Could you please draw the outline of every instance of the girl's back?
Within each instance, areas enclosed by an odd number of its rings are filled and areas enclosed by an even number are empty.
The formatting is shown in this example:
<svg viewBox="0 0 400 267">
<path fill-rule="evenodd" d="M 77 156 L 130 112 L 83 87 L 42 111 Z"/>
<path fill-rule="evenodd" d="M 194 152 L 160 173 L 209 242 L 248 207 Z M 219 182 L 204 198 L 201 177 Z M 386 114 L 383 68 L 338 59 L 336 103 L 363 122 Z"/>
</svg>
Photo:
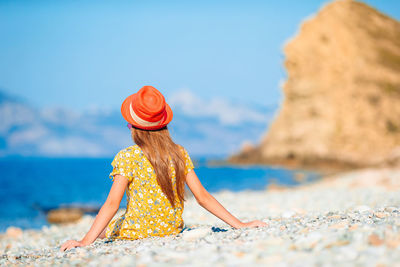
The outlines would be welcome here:
<svg viewBox="0 0 400 267">
<path fill-rule="evenodd" d="M 183 221 L 182 217 L 183 207 L 183 203 L 179 201 L 176 189 L 176 180 L 175 169 L 171 160 L 170 163 L 170 175 L 172 182 L 172 186 L 175 198 L 175 208 L 170 202 L 157 181 L 156 173 L 152 165 L 138 145 L 134 145 L 120 151 L 115 157 L 112 162 L 113 170 L 109 175 L 112 180 L 117 173 L 124 176 L 130 180 L 126 190 L 127 200 L 127 208 L 125 214 L 118 218 L 112 220 L 107 229 L 106 233 L 106 237 L 123 239 L 133 239 L 144 238 L 150 236 L 162 236 L 179 233 L 183 227 Z M 182 156 L 185 163 L 185 175 L 193 168 L 193 164 L 186 150 L 181 146 Z"/>
</svg>

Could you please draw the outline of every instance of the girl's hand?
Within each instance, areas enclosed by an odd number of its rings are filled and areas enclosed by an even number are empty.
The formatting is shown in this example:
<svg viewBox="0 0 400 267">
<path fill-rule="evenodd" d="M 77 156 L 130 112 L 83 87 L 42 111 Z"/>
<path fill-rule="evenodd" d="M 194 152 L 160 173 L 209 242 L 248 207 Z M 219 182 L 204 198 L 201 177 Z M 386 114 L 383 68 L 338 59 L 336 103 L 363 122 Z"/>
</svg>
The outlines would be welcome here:
<svg viewBox="0 0 400 267">
<path fill-rule="evenodd" d="M 248 223 L 243 223 L 243 225 L 237 228 L 253 227 L 266 227 L 267 225 L 267 223 L 257 220 L 253 220 L 255 221 L 246 222 Z"/>
<path fill-rule="evenodd" d="M 102 238 L 102 233 L 105 229 L 112 218 L 116 213 L 118 209 L 126 188 L 129 182 L 128 179 L 121 175 L 118 174 L 114 176 L 114 181 L 109 194 L 106 201 L 101 208 L 92 225 L 89 231 L 81 241 L 71 240 L 66 241 L 61 247 L 59 251 L 64 251 L 73 248 L 86 246 L 94 242 L 98 237 Z"/>
<path fill-rule="evenodd" d="M 86 244 L 85 244 L 81 241 L 71 240 L 66 241 L 62 246 L 61 245 L 60 251 L 65 251 L 71 249 L 71 248 L 80 247 L 86 246 Z"/>
</svg>

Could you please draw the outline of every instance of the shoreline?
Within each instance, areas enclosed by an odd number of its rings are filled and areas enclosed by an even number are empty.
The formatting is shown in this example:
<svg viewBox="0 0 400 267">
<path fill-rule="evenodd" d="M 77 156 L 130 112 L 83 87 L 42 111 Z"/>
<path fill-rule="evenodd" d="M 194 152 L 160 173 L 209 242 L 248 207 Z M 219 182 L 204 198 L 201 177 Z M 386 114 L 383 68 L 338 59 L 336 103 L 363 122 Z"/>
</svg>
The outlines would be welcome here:
<svg viewBox="0 0 400 267">
<path fill-rule="evenodd" d="M 389 158 L 385 159 L 361 162 L 346 160 L 334 157 L 308 156 L 296 156 L 293 154 L 289 154 L 285 157 L 264 157 L 261 153 L 260 148 L 254 147 L 229 156 L 227 159 L 221 160 L 215 160 L 211 163 L 217 165 L 224 162 L 228 164 L 245 166 L 248 165 L 264 165 L 275 166 L 290 169 L 300 169 L 312 171 L 317 171 L 326 175 L 353 171 L 351 170 L 356 170 L 370 168 L 395 168 L 400 166 L 400 159 L 395 155 Z"/>
<path fill-rule="evenodd" d="M 235 166 L 215 167 L 203 166 L 203 169 L 198 174 L 203 184 L 212 194 L 227 190 L 231 190 L 235 192 L 257 190 L 255 191 L 263 190 L 271 186 L 278 187 L 295 187 L 300 184 L 307 183 L 320 179 L 321 175 L 317 173 L 310 172 L 303 170 L 291 170 L 265 166 L 240 167 Z M 30 208 L 27 217 L 20 217 L 16 218 L 5 216 L 1 218 L 0 225 L 0 233 L 5 232 L 9 226 L 19 227 L 24 230 L 32 228 L 39 229 L 43 226 L 48 224 L 46 218 L 49 212 L 64 209 L 70 209 L 72 216 L 77 210 L 79 213 L 92 215 L 97 213 L 100 208 L 102 203 L 100 197 L 97 202 L 93 201 L 85 202 L 53 202 L 51 206 L 49 201 L 41 201 L 37 200 L 31 205 L 26 207 L 26 209 Z M 187 196 L 191 195 L 190 189 L 186 188 Z M 8 205 L 6 209 L 12 210 L 14 205 Z M 121 202 L 121 208 L 127 205 L 125 202 Z M 71 199 L 71 197 L 64 197 L 64 199 Z M 100 181 L 96 186 L 100 187 Z M 39 202 L 45 203 L 39 206 Z M 61 196 L 58 200 L 63 198 Z M 62 196 L 63 192 L 60 191 Z"/>
<path fill-rule="evenodd" d="M 75 238 L 79 239 L 86 233 L 94 218 L 86 215 L 75 224 L 61 225 L 53 225 L 37 230 L 26 230 L 13 235 L 0 234 L 1 265 L 85 265 L 89 264 L 102 266 L 114 264 L 124 266 L 137 265 L 152 266 L 181 264 L 187 266 L 238 265 L 254 266 L 264 264 L 290 266 L 299 262 L 305 265 L 331 265 L 335 264 L 373 266 L 380 264 L 392 266 L 400 262 L 400 168 L 367 168 L 329 176 L 312 183 L 292 188 L 273 188 L 268 190 L 236 192 L 224 191 L 214 194 L 217 200 L 241 220 L 263 219 L 269 226 L 264 228 L 255 228 L 233 229 L 200 207 L 193 198 L 188 198 L 184 211 L 184 221 L 187 226 L 194 229 L 175 236 L 128 241 L 112 241 L 99 240 L 87 247 L 74 249 L 65 253 L 58 252 L 59 245 L 67 239 Z"/>
</svg>

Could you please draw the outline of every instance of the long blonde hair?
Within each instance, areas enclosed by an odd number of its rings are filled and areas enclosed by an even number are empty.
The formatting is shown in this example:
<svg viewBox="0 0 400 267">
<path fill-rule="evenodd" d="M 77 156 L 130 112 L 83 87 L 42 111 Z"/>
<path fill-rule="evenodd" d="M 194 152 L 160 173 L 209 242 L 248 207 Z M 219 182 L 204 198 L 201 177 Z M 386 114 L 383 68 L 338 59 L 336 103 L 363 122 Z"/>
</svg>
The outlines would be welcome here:
<svg viewBox="0 0 400 267">
<path fill-rule="evenodd" d="M 181 146 L 174 143 L 170 136 L 167 126 L 158 130 L 144 130 L 133 127 L 131 129 L 131 135 L 134 142 L 140 147 L 155 170 L 157 181 L 167 198 L 174 208 L 176 203 L 170 171 L 170 162 L 169 157 L 171 158 L 175 171 L 177 197 L 183 206 L 184 199 L 184 195 L 185 175 L 184 171 L 185 165 L 183 152 Z"/>
</svg>

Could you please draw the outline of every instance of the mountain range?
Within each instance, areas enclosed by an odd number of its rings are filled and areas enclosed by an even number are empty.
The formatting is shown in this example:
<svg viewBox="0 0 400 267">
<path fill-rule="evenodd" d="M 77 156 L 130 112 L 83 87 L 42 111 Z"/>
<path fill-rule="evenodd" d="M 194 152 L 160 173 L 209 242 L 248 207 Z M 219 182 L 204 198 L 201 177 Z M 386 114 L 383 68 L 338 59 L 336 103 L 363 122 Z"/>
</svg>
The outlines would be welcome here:
<svg viewBox="0 0 400 267">
<path fill-rule="evenodd" d="M 79 111 L 63 107 L 41 108 L 36 107 L 27 100 L 3 90 L 0 93 L 0 157 L 16 156 L 37 157 L 111 157 L 121 149 L 133 144 L 125 122 L 120 113 L 119 109 L 112 110 L 90 109 Z M 222 158 L 240 149 L 244 142 L 257 142 L 272 117 L 277 106 L 267 106 L 263 107 L 240 103 L 233 103 L 224 99 L 202 99 L 189 90 L 184 90 L 176 93 L 167 98 L 167 102 L 171 105 L 175 116 L 169 126 L 170 133 L 175 142 L 185 146 L 190 153 L 199 158 Z"/>
</svg>

